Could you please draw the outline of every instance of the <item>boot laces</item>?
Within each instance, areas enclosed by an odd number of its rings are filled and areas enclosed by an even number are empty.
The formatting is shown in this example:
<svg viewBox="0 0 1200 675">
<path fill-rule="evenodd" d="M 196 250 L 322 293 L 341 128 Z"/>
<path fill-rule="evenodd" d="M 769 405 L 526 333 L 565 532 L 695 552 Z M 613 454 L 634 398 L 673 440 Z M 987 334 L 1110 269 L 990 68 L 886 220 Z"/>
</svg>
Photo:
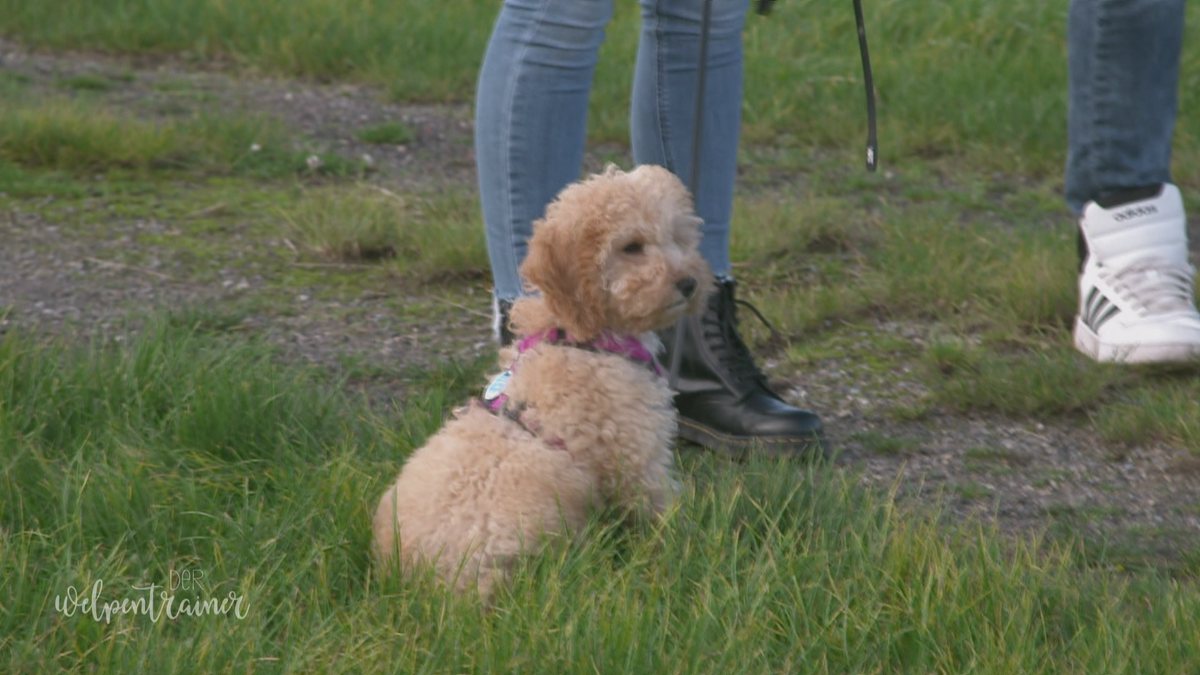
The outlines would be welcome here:
<svg viewBox="0 0 1200 675">
<path fill-rule="evenodd" d="M 1195 312 L 1193 281 L 1194 269 L 1160 257 L 1152 257 L 1137 261 L 1111 275 L 1110 282 L 1116 292 L 1142 315 L 1159 315 L 1180 312 Z"/>
<path fill-rule="evenodd" d="M 737 316 L 737 304 L 749 308 L 777 337 L 778 332 L 756 307 L 750 303 L 734 297 L 734 283 L 719 284 L 719 290 L 715 297 L 713 311 L 705 312 L 702 318 L 705 339 L 709 347 L 727 372 L 740 384 L 758 385 L 768 391 L 767 377 L 758 367 L 749 349 L 739 334 Z"/>
</svg>

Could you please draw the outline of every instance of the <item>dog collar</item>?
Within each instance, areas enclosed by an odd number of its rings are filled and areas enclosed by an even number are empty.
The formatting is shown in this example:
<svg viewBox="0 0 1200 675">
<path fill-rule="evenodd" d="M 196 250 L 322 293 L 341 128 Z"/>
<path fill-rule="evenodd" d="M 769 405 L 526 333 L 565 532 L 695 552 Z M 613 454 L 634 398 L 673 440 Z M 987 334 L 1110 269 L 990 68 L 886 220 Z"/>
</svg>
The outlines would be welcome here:
<svg viewBox="0 0 1200 675">
<path fill-rule="evenodd" d="M 563 328 L 541 331 L 525 337 L 518 343 L 518 353 L 521 354 L 542 342 L 549 342 L 596 352 L 613 353 L 642 364 L 659 376 L 663 376 L 664 372 L 654 355 L 637 337 L 626 334 L 616 334 L 606 330 L 592 340 L 583 342 L 573 339 Z"/>
<path fill-rule="evenodd" d="M 600 353 L 610 353 L 625 357 L 646 367 L 660 377 L 665 374 L 654 355 L 642 342 L 632 335 L 620 335 L 605 331 L 591 341 L 582 342 L 575 340 L 563 329 L 550 329 L 526 336 L 517 345 L 518 353 L 517 360 L 507 369 L 492 379 L 478 403 L 493 414 L 505 416 L 521 425 L 532 434 L 540 436 L 540 426 L 528 419 L 524 404 L 514 408 L 508 405 L 508 395 L 503 392 L 514 372 L 521 355 L 543 342 L 558 344 Z M 553 445 L 561 447 L 564 443 L 559 439 L 546 439 Z"/>
</svg>

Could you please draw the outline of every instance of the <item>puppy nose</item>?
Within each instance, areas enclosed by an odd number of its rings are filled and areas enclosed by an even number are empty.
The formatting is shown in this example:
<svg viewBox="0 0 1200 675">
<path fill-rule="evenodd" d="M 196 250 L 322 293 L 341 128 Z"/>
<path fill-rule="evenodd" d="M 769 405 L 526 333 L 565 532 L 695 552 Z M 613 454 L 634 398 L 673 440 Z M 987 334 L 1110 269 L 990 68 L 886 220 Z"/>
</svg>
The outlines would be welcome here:
<svg viewBox="0 0 1200 675">
<path fill-rule="evenodd" d="M 678 280 L 676 283 L 677 288 L 685 298 L 690 298 L 697 288 L 698 283 L 696 279 L 691 277 L 686 277 Z"/>
</svg>

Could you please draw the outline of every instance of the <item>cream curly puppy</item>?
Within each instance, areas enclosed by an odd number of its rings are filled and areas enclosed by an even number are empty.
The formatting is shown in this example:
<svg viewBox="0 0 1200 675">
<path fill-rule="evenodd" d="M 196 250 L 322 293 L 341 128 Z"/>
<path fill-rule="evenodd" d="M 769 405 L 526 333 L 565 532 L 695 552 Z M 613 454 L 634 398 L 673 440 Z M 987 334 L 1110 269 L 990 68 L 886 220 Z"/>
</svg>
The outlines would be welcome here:
<svg viewBox="0 0 1200 675">
<path fill-rule="evenodd" d="M 383 496 L 374 519 L 374 553 L 383 573 L 398 567 L 405 573 L 432 564 L 440 577 L 459 591 L 475 587 L 486 600 L 506 577 L 516 560 L 553 536 L 580 530 L 591 508 L 616 505 L 632 516 L 657 516 L 669 506 L 676 493 L 671 448 L 677 424 L 671 393 L 654 354 L 660 345 L 653 331 L 673 324 L 685 313 L 701 310 L 711 286 L 711 272 L 698 251 L 700 219 L 693 215 L 691 199 L 683 184 L 665 168 L 646 165 L 627 173 L 614 167 L 564 189 L 535 226 L 521 274 L 540 294 L 516 301 L 510 322 L 520 342 L 501 352 L 502 371 L 479 400 L 472 401 L 408 459 L 394 485 Z"/>
</svg>

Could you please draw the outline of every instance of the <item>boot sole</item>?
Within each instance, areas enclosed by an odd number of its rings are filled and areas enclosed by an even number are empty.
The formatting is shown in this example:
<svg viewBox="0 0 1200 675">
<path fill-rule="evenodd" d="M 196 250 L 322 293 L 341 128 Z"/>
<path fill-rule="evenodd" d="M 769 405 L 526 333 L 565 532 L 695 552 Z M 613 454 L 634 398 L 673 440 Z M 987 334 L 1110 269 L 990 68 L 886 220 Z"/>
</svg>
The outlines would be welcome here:
<svg viewBox="0 0 1200 675">
<path fill-rule="evenodd" d="M 757 451 L 768 456 L 803 455 L 810 455 L 814 457 L 826 457 L 827 453 L 823 434 L 819 433 L 806 436 L 782 438 L 742 437 L 728 435 L 680 417 L 678 435 L 683 439 L 711 450 L 735 457 L 742 457 L 753 451 Z"/>
</svg>

